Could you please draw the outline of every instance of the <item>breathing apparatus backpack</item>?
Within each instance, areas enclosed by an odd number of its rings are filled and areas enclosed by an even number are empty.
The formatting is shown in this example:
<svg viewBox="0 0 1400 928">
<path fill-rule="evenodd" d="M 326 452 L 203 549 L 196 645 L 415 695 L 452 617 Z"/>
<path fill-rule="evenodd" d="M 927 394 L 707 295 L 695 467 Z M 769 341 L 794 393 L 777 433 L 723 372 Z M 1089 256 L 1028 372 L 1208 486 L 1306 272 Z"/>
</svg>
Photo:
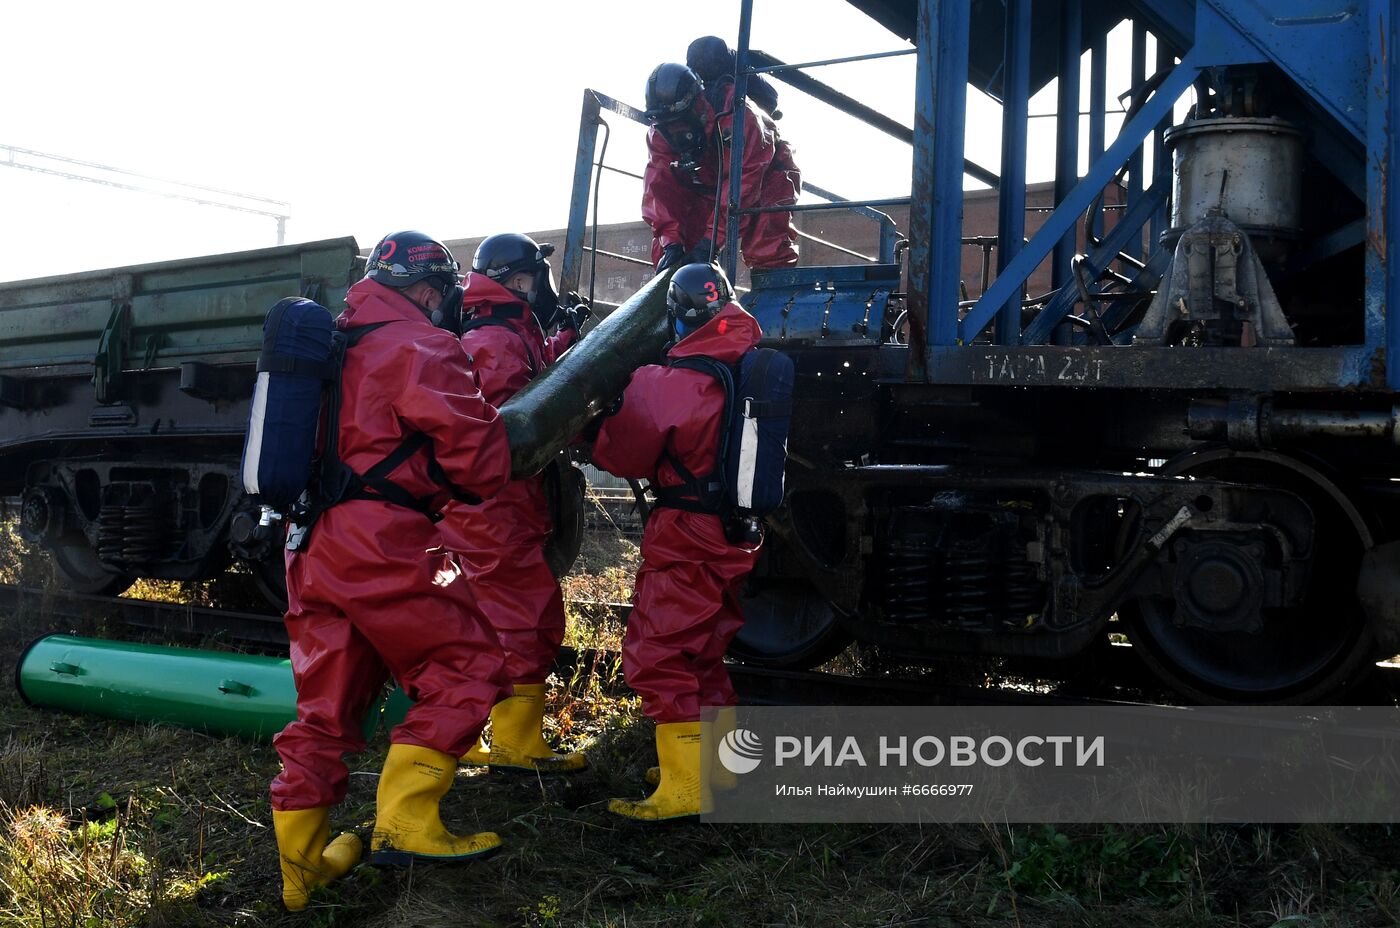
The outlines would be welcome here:
<svg viewBox="0 0 1400 928">
<path fill-rule="evenodd" d="M 715 470 L 702 478 L 693 474 L 668 450 L 665 457 L 682 480 L 682 485 L 657 490 L 658 505 L 721 516 L 727 538 L 733 543 L 754 544 L 761 538 L 761 520 L 782 505 L 787 442 L 791 416 L 794 369 L 791 358 L 772 348 L 751 348 L 732 366 L 704 355 L 673 359 L 669 366 L 700 371 L 714 377 L 724 390 L 725 400 Z"/>
<path fill-rule="evenodd" d="M 346 499 L 377 498 L 438 518 L 429 499 L 418 499 L 388 479 L 388 475 L 425 446 L 431 451 L 429 437 L 424 433 L 409 434 L 392 452 L 363 475 L 353 472 L 338 456 L 338 428 L 341 397 L 341 377 L 346 351 L 385 322 L 337 330 L 330 312 L 312 300 L 294 297 L 281 300 L 267 313 L 241 467 L 244 490 L 258 500 L 263 511 L 258 527 L 270 534 L 274 523 L 285 519 L 288 524 L 287 549 L 300 551 L 307 544 L 311 527 L 325 510 Z M 434 461 L 429 468 L 439 475 Z"/>
</svg>

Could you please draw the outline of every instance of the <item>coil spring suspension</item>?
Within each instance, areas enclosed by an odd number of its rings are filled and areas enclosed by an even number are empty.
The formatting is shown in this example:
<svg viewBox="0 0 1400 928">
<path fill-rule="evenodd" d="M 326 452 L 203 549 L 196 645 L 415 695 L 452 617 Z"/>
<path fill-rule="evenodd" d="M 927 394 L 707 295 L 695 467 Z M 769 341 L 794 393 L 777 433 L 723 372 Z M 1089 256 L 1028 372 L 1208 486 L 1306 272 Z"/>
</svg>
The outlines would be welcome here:
<svg viewBox="0 0 1400 928">
<path fill-rule="evenodd" d="M 907 623 L 933 623 L 957 630 L 988 632 L 1026 629 L 1035 625 L 1044 613 L 1047 590 L 1034 565 L 1025 558 L 1025 541 L 1017 521 L 1000 513 L 988 515 L 966 512 L 954 514 L 911 507 L 890 523 L 891 532 L 880 552 L 880 604 L 885 620 Z"/>
<path fill-rule="evenodd" d="M 892 621 L 913 622 L 927 619 L 932 603 L 930 551 L 926 546 L 915 543 L 907 545 L 892 545 L 883 558 L 884 608 L 886 616 Z"/>
<path fill-rule="evenodd" d="M 161 510 L 154 488 L 148 485 L 133 484 L 108 486 L 98 515 L 96 553 L 103 562 L 126 567 L 146 565 L 159 561 L 169 554 L 171 530 L 168 519 Z"/>
<path fill-rule="evenodd" d="M 1046 586 L 1036 575 L 1035 567 L 1027 561 L 1008 563 L 1004 581 L 1004 591 L 1003 624 L 1014 627 L 1023 627 L 1031 625 L 1044 614 L 1046 601 Z"/>
<path fill-rule="evenodd" d="M 957 627 L 980 628 L 986 625 L 987 617 L 996 609 L 994 583 L 996 576 L 996 566 L 989 557 L 954 553 L 944 558 L 939 587 L 944 608 L 944 621 Z"/>
</svg>

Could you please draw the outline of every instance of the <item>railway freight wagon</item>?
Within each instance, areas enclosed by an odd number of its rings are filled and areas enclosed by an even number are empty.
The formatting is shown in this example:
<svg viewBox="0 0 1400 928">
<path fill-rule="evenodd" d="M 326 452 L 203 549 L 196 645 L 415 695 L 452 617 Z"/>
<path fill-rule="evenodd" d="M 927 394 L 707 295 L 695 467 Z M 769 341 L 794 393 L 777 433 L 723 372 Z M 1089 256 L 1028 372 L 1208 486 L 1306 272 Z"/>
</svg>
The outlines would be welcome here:
<svg viewBox="0 0 1400 928">
<path fill-rule="evenodd" d="M 786 499 L 752 585 L 748 623 L 734 646 L 743 658 L 788 667 L 816 664 L 854 637 L 904 657 L 972 653 L 1052 659 L 1078 654 L 1114 631 L 1125 632 L 1153 672 L 1191 698 L 1210 701 L 1308 701 L 1334 696 L 1382 655 L 1400 652 L 1400 455 L 1396 405 L 1400 376 L 1400 212 L 1397 30 L 1393 2 L 1372 0 L 851 0 L 889 30 L 893 51 L 852 50 L 851 58 L 789 64 L 753 47 L 750 0 L 742 2 L 735 89 L 761 72 L 913 146 L 910 186 L 886 198 L 846 202 L 817 187 L 798 208 L 800 222 L 822 209 L 853 209 L 879 221 L 879 248 L 861 263 L 755 272 L 743 302 L 763 324 L 767 344 L 790 353 L 798 368 Z M 639 111 L 599 92 L 585 91 L 564 286 L 597 261 L 584 232 L 600 127 Z M 914 55 L 915 112 L 890 115 L 829 85 L 849 59 Z M 1031 97 L 1056 81 L 1054 207 L 1027 241 L 1026 181 Z M 961 228 L 965 177 L 999 191 L 995 270 L 978 281 L 960 272 L 964 249 L 989 245 Z M 789 135 L 799 152 L 843 143 L 835 120 L 818 136 L 810 123 Z M 1000 130 L 1000 164 L 974 164 L 965 140 Z M 733 178 L 721 181 L 732 243 L 748 210 Z M 968 124 L 969 92 L 1000 105 L 1000 125 Z M 1108 86 L 1108 51 L 1131 58 L 1127 86 Z M 910 220 L 895 246 L 884 208 L 908 206 Z M 1049 265 L 1049 292 L 1029 289 L 1033 270 Z M 731 163 L 741 163 L 743 132 L 733 131 Z"/>
<path fill-rule="evenodd" d="M 0 284 L 0 495 L 20 499 L 20 530 L 47 548 L 62 579 L 77 592 L 113 595 L 126 589 L 136 577 L 182 580 L 209 578 L 226 568 L 233 557 L 229 541 L 251 541 L 260 510 L 242 494 L 239 465 L 264 316 L 277 299 L 299 292 L 339 311 L 348 286 L 364 272 L 354 238 Z M 260 586 L 273 602 L 285 596 L 281 551 L 266 544 L 247 561 Z"/>
</svg>

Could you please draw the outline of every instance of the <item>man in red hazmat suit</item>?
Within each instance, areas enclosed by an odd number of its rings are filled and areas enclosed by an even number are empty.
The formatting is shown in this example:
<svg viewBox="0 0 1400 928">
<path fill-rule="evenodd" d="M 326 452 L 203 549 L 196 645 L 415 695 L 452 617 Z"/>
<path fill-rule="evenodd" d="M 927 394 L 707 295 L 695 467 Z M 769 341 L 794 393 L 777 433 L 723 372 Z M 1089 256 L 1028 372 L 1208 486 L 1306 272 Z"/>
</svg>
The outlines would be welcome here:
<svg viewBox="0 0 1400 928">
<path fill-rule="evenodd" d="M 647 81 L 645 114 L 652 125 L 647 134 L 649 158 L 644 174 L 642 214 L 654 233 L 652 259 L 659 272 L 689 260 L 706 262 L 725 245 L 734 95 L 734 81 L 719 78 L 707 85 L 688 66 L 666 62 L 655 69 Z M 774 121 L 746 100 L 742 159 L 740 204 L 746 207 L 791 206 L 800 194 L 800 173 L 792 158 L 791 148 L 779 139 Z M 742 216 L 740 224 L 741 256 L 750 269 L 794 266 L 798 259 L 795 230 L 788 210 Z M 718 220 L 716 224 L 716 190 L 720 190 Z"/>
<path fill-rule="evenodd" d="M 346 833 L 329 842 L 329 810 L 347 794 L 348 772 L 342 755 L 365 749 L 362 722 L 391 674 L 416 703 L 390 735 L 391 744 L 380 779 L 371 852 L 376 864 L 400 865 L 419 859 L 462 860 L 489 852 L 501 843 L 492 832 L 458 837 L 445 830 L 438 804 L 453 782 L 458 758 L 474 742 L 506 682 L 503 656 L 495 634 L 482 618 L 432 519 L 452 495 L 488 496 L 507 484 L 511 458 L 502 421 L 477 390 L 455 330 L 461 295 L 455 260 L 444 246 L 420 232 L 401 232 L 382 239 L 369 257 L 366 276 L 350 288 L 337 326 L 359 338 L 346 352 L 341 381 L 338 452 L 341 462 L 360 477 L 343 500 L 320 514 L 304 545 L 287 553 L 288 610 L 285 617 L 297 694 L 297 718 L 273 739 L 284 766 L 271 785 L 274 826 L 281 859 L 284 904 L 293 911 L 305 907 L 310 890 L 345 874 L 361 856 L 360 838 Z"/>
<path fill-rule="evenodd" d="M 698 484 L 716 471 L 722 429 L 727 428 L 724 388 L 710 373 L 669 364 L 644 366 L 632 378 L 615 413 L 602 420 L 593 449 L 594 463 L 620 477 L 649 478 L 659 500 L 646 524 L 633 603 L 623 646 L 625 680 L 641 695 L 645 712 L 655 720 L 659 772 L 657 789 L 644 801 L 612 800 L 609 810 L 645 822 L 694 816 L 707 809 L 701 753 L 701 707 L 733 707 L 738 702 L 722 660 L 728 646 L 744 622 L 738 597 L 741 584 L 754 565 L 760 541 L 730 542 L 719 515 L 700 509 Z M 674 272 L 666 300 L 677 340 L 667 353 L 668 363 L 700 355 L 731 365 L 758 342 L 762 334 L 757 321 L 732 300 L 732 292 L 723 273 L 715 266 L 693 263 Z"/>
<path fill-rule="evenodd" d="M 764 175 L 758 205 L 771 206 L 796 204 L 801 191 L 800 170 L 795 162 L 790 144 L 778 132 L 776 122 L 780 117 L 777 89 L 762 74 L 752 74 L 747 85 L 747 98 L 763 112 L 764 125 L 771 131 L 774 144 L 774 155 Z M 750 267 L 770 267 L 793 263 L 787 260 L 786 242 L 796 243 L 797 235 L 790 212 L 778 211 L 745 217 L 752 225 L 746 229 L 741 224 L 741 239 L 744 243 L 744 256 Z M 726 94 L 731 101 L 737 66 L 737 56 L 724 40 L 715 36 L 704 36 L 693 41 L 687 49 L 686 64 L 700 78 L 709 97 Z M 708 260 L 707 256 L 697 256 L 697 260 Z M 747 196 L 741 202 L 748 204 Z"/>
<path fill-rule="evenodd" d="M 499 494 L 479 504 L 451 503 L 440 526 L 449 548 L 458 553 L 478 606 L 499 637 L 506 659 L 506 673 L 514 689 L 491 709 L 491 746 L 476 745 L 464 757 L 465 762 L 506 769 L 560 773 L 584 769 L 587 760 L 582 753 L 556 754 L 542 735 L 546 679 L 564 637 L 565 621 L 561 589 L 545 557 L 545 545 L 552 528 L 541 476 L 511 481 Z M 487 401 L 498 408 L 539 374 L 572 344 L 590 312 L 577 297 L 563 307 L 554 289 L 548 257 L 555 249 L 518 233 L 504 233 L 484 238 L 476 252 L 464 291 L 462 344 L 469 356 L 480 388 Z M 557 325 L 558 335 L 545 337 Z"/>
</svg>

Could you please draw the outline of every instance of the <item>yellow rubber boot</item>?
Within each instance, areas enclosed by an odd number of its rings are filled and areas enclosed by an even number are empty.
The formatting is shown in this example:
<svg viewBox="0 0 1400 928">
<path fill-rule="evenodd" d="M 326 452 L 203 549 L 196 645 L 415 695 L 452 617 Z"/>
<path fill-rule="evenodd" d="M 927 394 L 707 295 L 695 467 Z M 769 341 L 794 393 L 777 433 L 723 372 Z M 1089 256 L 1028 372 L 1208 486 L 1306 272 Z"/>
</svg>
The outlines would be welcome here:
<svg viewBox="0 0 1400 928">
<path fill-rule="evenodd" d="M 325 885 L 342 876 L 355 866 L 362 854 L 362 841 L 352 833 L 341 834 L 329 843 L 329 808 L 319 807 L 310 809 L 287 811 L 272 810 L 274 829 L 278 847 L 283 885 L 282 896 L 284 906 L 290 911 L 300 911 L 306 907 L 312 888 Z"/>
<path fill-rule="evenodd" d="M 474 767 L 486 766 L 490 765 L 490 750 L 483 733 L 461 759 L 462 764 Z"/>
<path fill-rule="evenodd" d="M 712 752 L 709 758 L 709 775 L 708 784 L 712 790 L 728 791 L 737 788 L 737 776 L 721 764 L 716 753 L 718 746 L 723 739 L 735 730 L 737 715 L 735 707 L 718 708 L 713 724 Z"/>
<path fill-rule="evenodd" d="M 736 728 L 736 710 L 731 706 L 717 711 L 712 730 L 707 728 L 711 723 L 701 723 L 703 745 L 706 734 L 711 736 L 710 742 L 712 750 L 716 749 L 721 739 Z M 709 785 L 712 790 L 728 791 L 737 787 L 737 776 L 719 763 L 716 755 L 712 754 L 709 758 Z M 660 784 L 660 766 L 648 768 L 643 778 L 647 784 L 654 787 Z"/>
<path fill-rule="evenodd" d="M 390 746 L 378 786 L 376 819 L 371 846 L 371 862 L 376 865 L 406 866 L 416 859 L 438 861 L 459 861 L 486 855 L 500 847 L 501 839 L 489 831 L 461 837 L 448 832 L 440 818 L 439 803 L 452 787 L 458 761 L 450 755 L 421 746 L 395 743 Z"/>
<path fill-rule="evenodd" d="M 571 773 L 587 768 L 587 758 L 581 753 L 558 754 L 545 742 L 542 732 L 546 685 L 516 683 L 513 695 L 497 703 L 491 711 L 492 740 L 488 755 L 490 767 L 546 773 Z"/>
<path fill-rule="evenodd" d="M 607 806 L 610 812 L 636 820 L 653 822 L 695 817 L 710 808 L 710 798 L 702 783 L 701 768 L 701 722 L 683 722 L 657 724 L 655 737 L 660 771 L 660 782 L 656 789 L 647 799 L 640 801 L 612 799 Z"/>
</svg>

